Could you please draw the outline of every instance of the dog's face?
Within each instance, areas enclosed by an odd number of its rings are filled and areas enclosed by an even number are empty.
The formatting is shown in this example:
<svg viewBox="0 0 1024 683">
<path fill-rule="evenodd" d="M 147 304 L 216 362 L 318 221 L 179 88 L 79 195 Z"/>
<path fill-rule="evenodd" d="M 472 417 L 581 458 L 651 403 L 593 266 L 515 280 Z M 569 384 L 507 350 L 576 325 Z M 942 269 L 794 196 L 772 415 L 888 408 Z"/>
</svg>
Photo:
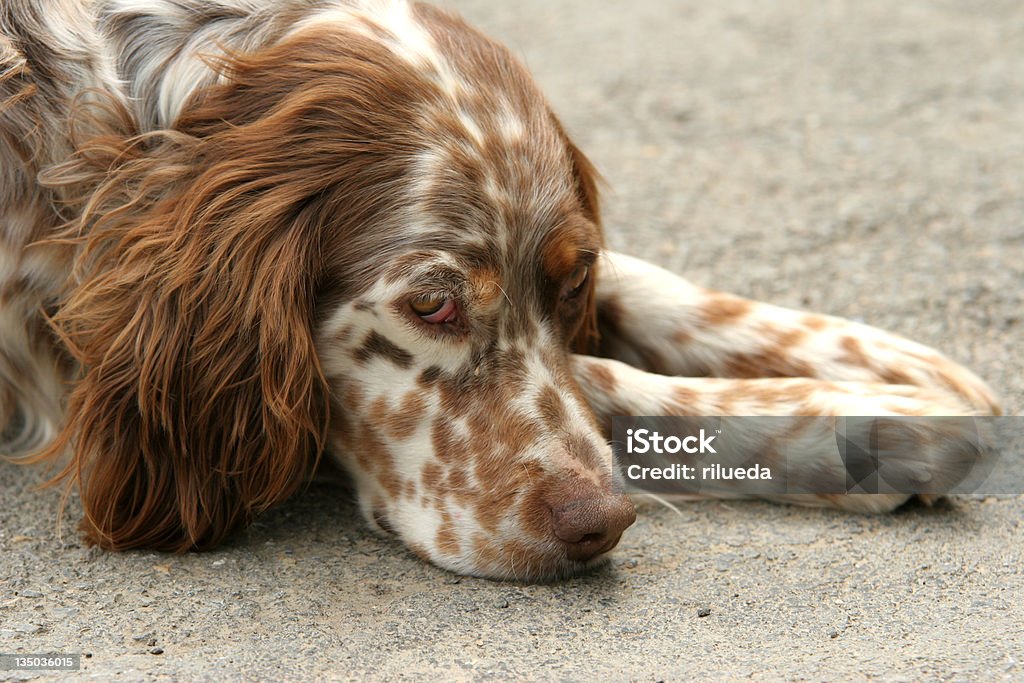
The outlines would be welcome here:
<svg viewBox="0 0 1024 683">
<path fill-rule="evenodd" d="M 418 144 L 404 154 L 406 181 L 395 188 L 394 206 L 386 221 L 386 237 L 374 236 L 378 252 L 356 263 L 342 254 L 340 262 L 355 270 L 338 275 L 340 283 L 359 283 L 323 309 L 316 345 L 331 394 L 331 448 L 354 477 L 363 514 L 377 528 L 397 535 L 418 554 L 442 566 L 465 573 L 522 578 L 565 574 L 586 566 L 612 547 L 634 516 L 629 500 L 612 493 L 611 452 L 568 370 L 568 354 L 594 332 L 593 283 L 601 241 L 592 173 L 515 60 L 499 47 L 447 17 L 421 11 L 424 52 L 405 61 L 414 80 L 405 90 L 430 94 L 412 105 L 408 123 Z"/>
<path fill-rule="evenodd" d="M 87 235 L 79 282 L 56 319 L 84 371 L 71 397 L 65 440 L 75 440 L 88 538 L 109 547 L 202 548 L 296 489 L 317 453 L 330 450 L 352 474 L 366 519 L 438 565 L 464 573 L 525 579 L 565 575 L 597 562 L 633 520 L 632 504 L 613 490 L 611 452 L 569 371 L 569 353 L 586 345 L 596 328 L 593 287 L 601 239 L 593 169 L 565 134 L 526 72 L 506 50 L 443 12 L 395 2 L 345 5 L 302 19 L 275 45 L 219 65 L 224 77 L 180 106 L 171 134 L 158 133 L 117 148 L 108 163 L 110 140 L 96 142 L 81 156 L 102 168 L 106 179 L 90 198 L 80 234 Z"/>
<path fill-rule="evenodd" d="M 549 159 L 530 149 L 528 139 L 492 140 L 487 148 L 430 149 L 423 152 L 431 180 L 411 189 L 409 239 L 396 243 L 367 286 L 329 311 L 317 337 L 317 348 L 332 391 L 332 448 L 354 475 L 363 512 L 375 526 L 398 535 L 420 555 L 460 572 L 523 577 L 567 572 L 610 548 L 632 518 L 628 501 L 611 496 L 611 456 L 568 370 L 568 353 L 574 339 L 586 333 L 595 258 L 600 247 L 598 229 L 582 208 L 566 149 L 550 125 L 533 131 L 529 138 L 545 146 Z M 556 512 L 571 505 L 592 507 L 594 519 L 555 524 Z M 571 524 L 591 525 L 574 531 Z"/>
<path fill-rule="evenodd" d="M 571 188 L 566 187 L 566 214 L 557 217 L 505 211 L 497 200 L 477 217 L 465 216 L 459 228 L 477 236 L 461 239 L 447 230 L 424 236 L 387 263 L 369 288 L 329 312 L 316 344 L 331 388 L 332 449 L 353 474 L 362 510 L 372 525 L 397 535 L 420 555 L 444 567 L 466 573 L 524 578 L 570 572 L 612 547 L 633 516 L 629 502 L 611 494 L 611 454 L 569 373 L 567 353 L 587 314 L 590 272 L 598 246 L 596 230 L 573 205 Z"/>
</svg>

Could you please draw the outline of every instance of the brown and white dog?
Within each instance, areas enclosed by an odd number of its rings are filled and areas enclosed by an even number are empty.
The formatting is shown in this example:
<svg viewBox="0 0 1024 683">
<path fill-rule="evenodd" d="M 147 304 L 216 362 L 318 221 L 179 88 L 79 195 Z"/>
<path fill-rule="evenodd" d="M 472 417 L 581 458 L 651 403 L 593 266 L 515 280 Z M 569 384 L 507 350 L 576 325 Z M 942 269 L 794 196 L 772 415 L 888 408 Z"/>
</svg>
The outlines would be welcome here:
<svg viewBox="0 0 1024 683">
<path fill-rule="evenodd" d="M 999 408 L 982 381 L 932 350 L 860 324 L 773 307 L 702 289 L 649 264 L 603 250 L 594 169 L 569 138 L 517 58 L 449 13 L 403 0 L 4 0 L 0 13 L 0 451 L 36 460 L 68 456 L 65 477 L 80 490 L 85 538 L 105 548 L 206 549 L 303 485 L 323 452 L 337 458 L 352 475 L 366 519 L 437 565 L 468 574 L 526 579 L 569 574 L 599 561 L 634 518 L 633 505 L 614 487 L 607 431 L 612 414 L 854 415 L 991 413 Z M 798 502 L 861 510 L 892 509 L 905 495 L 800 498 Z M 814 468 L 825 455 L 808 451 L 799 463 Z M 942 469 L 944 453 L 930 453 L 929 466 Z"/>
</svg>

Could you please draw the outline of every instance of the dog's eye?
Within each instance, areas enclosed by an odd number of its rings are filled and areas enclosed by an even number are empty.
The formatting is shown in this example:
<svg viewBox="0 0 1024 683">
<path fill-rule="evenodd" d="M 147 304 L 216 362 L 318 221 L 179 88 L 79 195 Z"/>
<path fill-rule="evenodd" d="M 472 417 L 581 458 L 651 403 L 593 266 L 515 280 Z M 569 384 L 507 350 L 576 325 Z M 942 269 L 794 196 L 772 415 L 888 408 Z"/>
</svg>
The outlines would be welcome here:
<svg viewBox="0 0 1024 683">
<path fill-rule="evenodd" d="M 433 294 L 415 298 L 410 301 L 410 308 L 425 322 L 436 324 L 451 322 L 456 319 L 458 311 L 454 300 L 449 296 L 437 294 Z"/>
<path fill-rule="evenodd" d="M 565 298 L 570 299 L 575 297 L 579 294 L 587 280 L 589 273 L 589 268 L 585 265 L 579 265 L 570 275 L 566 282 L 566 291 Z"/>
</svg>

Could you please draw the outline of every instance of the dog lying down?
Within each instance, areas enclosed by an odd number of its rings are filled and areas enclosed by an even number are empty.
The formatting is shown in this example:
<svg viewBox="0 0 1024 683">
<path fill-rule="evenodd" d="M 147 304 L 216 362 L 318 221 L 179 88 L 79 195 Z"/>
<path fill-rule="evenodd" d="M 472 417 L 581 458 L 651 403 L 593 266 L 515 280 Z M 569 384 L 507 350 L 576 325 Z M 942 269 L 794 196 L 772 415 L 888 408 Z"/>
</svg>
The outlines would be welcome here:
<svg viewBox="0 0 1024 683">
<path fill-rule="evenodd" d="M 208 548 L 305 484 L 321 456 L 336 458 L 352 476 L 366 521 L 437 565 L 465 574 L 533 580 L 569 574 L 599 563 L 634 519 L 634 507 L 616 484 L 608 439 L 613 415 L 962 415 L 998 413 L 997 402 L 979 378 L 929 348 L 851 321 L 783 309 L 703 289 L 650 264 L 603 249 L 595 170 L 569 137 L 518 59 L 445 10 L 397 0 L 7 0 L 0 11 L 0 420 L 4 453 L 34 461 L 67 458 L 63 478 L 80 492 L 86 541 L 110 549 L 151 548 L 175 551 Z M 892 509 L 908 495 L 804 496 L 794 501 L 861 511 Z M 919 444 L 936 472 L 954 455 L 934 449 L 926 433 Z M 790 462 L 812 471 L 826 455 L 812 449 Z"/>
</svg>

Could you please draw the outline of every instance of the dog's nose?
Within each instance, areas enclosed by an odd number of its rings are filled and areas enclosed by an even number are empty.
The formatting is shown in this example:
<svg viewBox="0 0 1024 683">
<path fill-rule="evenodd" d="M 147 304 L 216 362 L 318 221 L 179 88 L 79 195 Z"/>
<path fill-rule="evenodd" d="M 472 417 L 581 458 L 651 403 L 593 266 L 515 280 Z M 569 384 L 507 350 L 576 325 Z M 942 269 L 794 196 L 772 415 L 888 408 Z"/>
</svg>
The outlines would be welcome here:
<svg viewBox="0 0 1024 683">
<path fill-rule="evenodd" d="M 571 487 L 571 491 L 563 490 L 560 496 L 557 492 L 549 497 L 553 532 L 556 537 L 565 544 L 567 556 L 570 560 L 586 561 L 612 549 L 618 542 L 623 531 L 635 522 L 635 509 L 628 497 L 605 491 L 592 484 L 581 486 L 577 483 Z"/>
</svg>

